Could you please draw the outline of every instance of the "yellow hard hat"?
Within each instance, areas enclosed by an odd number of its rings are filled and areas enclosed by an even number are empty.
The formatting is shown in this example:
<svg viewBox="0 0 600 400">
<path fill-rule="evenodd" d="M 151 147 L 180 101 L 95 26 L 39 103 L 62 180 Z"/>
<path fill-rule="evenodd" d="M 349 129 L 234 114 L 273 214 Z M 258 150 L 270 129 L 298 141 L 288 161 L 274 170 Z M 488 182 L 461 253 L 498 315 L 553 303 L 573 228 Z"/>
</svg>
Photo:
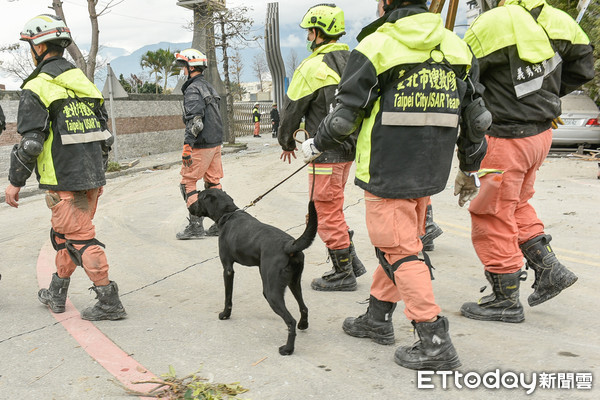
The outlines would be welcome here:
<svg viewBox="0 0 600 400">
<path fill-rule="evenodd" d="M 326 35 L 336 37 L 341 36 L 346 33 L 345 31 L 344 14 L 342 9 L 333 4 L 320 4 L 309 9 L 303 18 L 300 27 L 304 29 L 315 28 L 321 29 Z"/>
</svg>

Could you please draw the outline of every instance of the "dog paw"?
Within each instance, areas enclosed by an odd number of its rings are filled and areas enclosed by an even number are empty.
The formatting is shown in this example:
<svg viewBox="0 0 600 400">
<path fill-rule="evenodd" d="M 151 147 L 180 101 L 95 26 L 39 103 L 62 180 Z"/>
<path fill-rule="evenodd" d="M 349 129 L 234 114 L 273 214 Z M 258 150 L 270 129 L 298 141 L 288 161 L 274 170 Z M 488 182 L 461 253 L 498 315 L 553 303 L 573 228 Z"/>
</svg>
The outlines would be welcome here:
<svg viewBox="0 0 600 400">
<path fill-rule="evenodd" d="M 279 353 L 284 356 L 287 355 L 291 355 L 294 351 L 294 347 L 288 348 L 287 344 L 283 346 L 279 347 Z"/>
<path fill-rule="evenodd" d="M 307 329 L 309 325 L 307 320 L 300 320 L 297 326 L 299 330 L 303 330 Z"/>
<path fill-rule="evenodd" d="M 222 312 L 220 313 L 219 314 L 219 319 L 221 320 L 225 320 L 230 318 L 230 313 Z"/>
</svg>

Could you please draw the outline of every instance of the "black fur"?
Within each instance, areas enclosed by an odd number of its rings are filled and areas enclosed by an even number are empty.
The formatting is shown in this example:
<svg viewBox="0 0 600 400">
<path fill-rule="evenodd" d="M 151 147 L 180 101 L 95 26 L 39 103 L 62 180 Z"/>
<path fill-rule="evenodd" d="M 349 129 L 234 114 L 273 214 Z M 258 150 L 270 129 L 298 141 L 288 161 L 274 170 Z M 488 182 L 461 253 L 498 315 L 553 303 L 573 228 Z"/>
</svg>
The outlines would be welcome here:
<svg viewBox="0 0 600 400">
<path fill-rule="evenodd" d="M 302 251 L 311 245 L 317 233 L 317 214 L 313 201 L 309 203 L 309 216 L 306 228 L 302 235 L 297 239 L 277 228 L 263 223 L 236 206 L 230 196 L 218 189 L 208 189 L 199 193 L 198 201 L 190 206 L 189 210 L 193 215 L 210 218 L 218 223 L 219 231 L 219 254 L 224 269 L 223 274 L 225 286 L 225 308 L 219 315 L 219 320 L 228 319 L 231 314 L 234 271 L 233 266 L 234 262 L 247 266 L 259 266 L 263 287 L 263 294 L 274 312 L 282 318 L 288 327 L 287 343 L 279 348 L 280 355 L 289 355 L 293 353 L 296 334 L 296 321 L 285 306 L 284 295 L 287 286 L 299 304 L 301 317 L 297 328 L 303 330 L 308 327 L 308 310 L 302 298 L 301 285 L 301 276 L 304 266 L 304 255 Z"/>
</svg>

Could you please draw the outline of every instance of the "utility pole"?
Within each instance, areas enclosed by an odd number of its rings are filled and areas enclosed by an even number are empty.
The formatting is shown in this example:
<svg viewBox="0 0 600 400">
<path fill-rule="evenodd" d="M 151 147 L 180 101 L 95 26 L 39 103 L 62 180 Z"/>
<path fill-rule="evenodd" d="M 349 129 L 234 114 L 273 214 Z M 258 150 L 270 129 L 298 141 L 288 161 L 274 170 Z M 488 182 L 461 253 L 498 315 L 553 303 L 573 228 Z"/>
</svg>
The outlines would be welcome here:
<svg viewBox="0 0 600 400">
<path fill-rule="evenodd" d="M 229 122 L 227 106 L 227 94 L 225 86 L 219 75 L 215 47 L 214 23 L 213 10 L 217 7 L 226 7 L 226 0 L 178 0 L 176 5 L 189 9 L 193 11 L 193 22 L 194 26 L 192 43 L 192 47 L 201 51 L 207 56 L 208 68 L 203 72 L 206 79 L 215 89 L 220 97 L 220 109 L 223 125 L 223 140 L 229 139 Z"/>
</svg>

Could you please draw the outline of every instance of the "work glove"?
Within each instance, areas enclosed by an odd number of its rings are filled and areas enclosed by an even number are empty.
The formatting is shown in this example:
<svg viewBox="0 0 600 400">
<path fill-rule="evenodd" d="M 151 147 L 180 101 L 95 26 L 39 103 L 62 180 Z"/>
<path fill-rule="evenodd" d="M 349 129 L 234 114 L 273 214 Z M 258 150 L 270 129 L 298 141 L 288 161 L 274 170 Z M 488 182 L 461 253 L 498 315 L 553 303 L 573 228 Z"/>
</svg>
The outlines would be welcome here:
<svg viewBox="0 0 600 400">
<path fill-rule="evenodd" d="M 479 178 L 476 172 L 466 172 L 459 170 L 456 177 L 455 181 L 454 196 L 459 195 L 458 203 L 461 208 L 469 201 L 473 200 L 477 195 L 479 191 L 480 183 Z"/>
<path fill-rule="evenodd" d="M 182 158 L 182 162 L 185 167 L 190 167 L 192 164 L 192 160 L 191 156 L 192 150 L 191 146 L 189 144 L 185 144 L 183 148 Z"/>
<path fill-rule="evenodd" d="M 558 127 L 558 125 L 564 125 L 564 121 L 559 116 L 552 120 L 551 124 L 553 129 L 557 129 Z"/>
<path fill-rule="evenodd" d="M 312 161 L 318 157 L 321 153 L 321 151 L 317 149 L 315 145 L 314 144 L 314 138 L 309 138 L 302 143 L 302 151 L 304 155 L 304 163 L 308 163 Z"/>
<path fill-rule="evenodd" d="M 193 119 L 193 124 L 191 130 L 194 137 L 197 137 L 202 131 L 204 127 L 203 121 L 201 116 L 195 116 Z"/>
</svg>

